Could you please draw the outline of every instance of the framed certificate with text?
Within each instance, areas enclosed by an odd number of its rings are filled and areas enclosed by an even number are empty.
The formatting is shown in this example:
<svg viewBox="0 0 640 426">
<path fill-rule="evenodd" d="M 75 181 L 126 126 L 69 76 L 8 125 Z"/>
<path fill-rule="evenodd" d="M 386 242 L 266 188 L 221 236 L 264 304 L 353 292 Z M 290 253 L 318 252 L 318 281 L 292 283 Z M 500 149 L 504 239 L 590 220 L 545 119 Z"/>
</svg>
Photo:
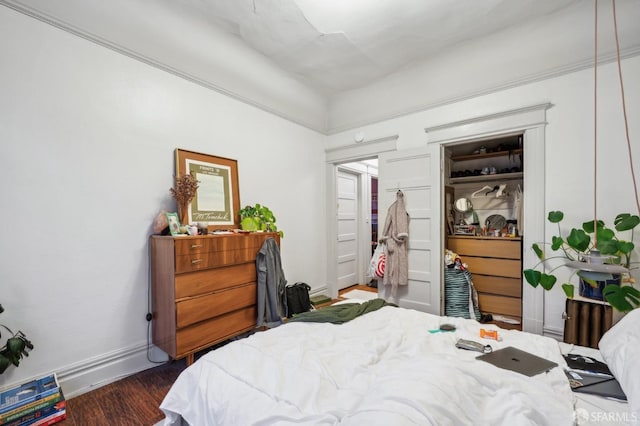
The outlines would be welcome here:
<svg viewBox="0 0 640 426">
<path fill-rule="evenodd" d="M 239 228 L 239 219 L 238 212 L 240 208 L 237 161 L 229 159 L 180 149 L 176 149 L 176 176 L 182 176 L 186 174 L 191 174 L 198 180 L 198 188 L 195 196 L 188 207 L 188 223 L 192 224 L 206 222 L 210 230 Z"/>
</svg>

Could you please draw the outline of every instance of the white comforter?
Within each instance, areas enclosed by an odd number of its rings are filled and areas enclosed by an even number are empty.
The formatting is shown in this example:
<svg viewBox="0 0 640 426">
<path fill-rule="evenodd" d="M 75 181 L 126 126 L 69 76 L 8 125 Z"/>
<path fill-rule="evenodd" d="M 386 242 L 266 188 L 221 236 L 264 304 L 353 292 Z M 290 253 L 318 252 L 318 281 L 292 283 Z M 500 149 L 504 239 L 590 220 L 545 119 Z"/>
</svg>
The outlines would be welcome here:
<svg viewBox="0 0 640 426">
<path fill-rule="evenodd" d="M 439 317 L 408 309 L 385 307 L 341 325 L 322 323 L 290 323 L 234 342 L 208 353 L 181 374 L 160 406 L 166 416 L 165 425 L 180 424 L 183 419 L 191 425 L 254 425 L 295 424 L 332 425 L 573 425 L 573 396 L 562 369 L 557 367 L 546 373 L 529 377 L 476 360 L 479 353 L 457 349 L 455 343 L 459 337 L 480 341 L 479 328 L 492 328 L 470 320 Z M 515 331 L 500 330 L 503 342 L 485 341 L 497 349 L 507 346 L 517 347 L 565 366 L 557 341 L 546 337 Z M 454 323 L 458 328 L 455 332 L 430 334 L 428 330 L 437 328 L 443 322 Z"/>
</svg>

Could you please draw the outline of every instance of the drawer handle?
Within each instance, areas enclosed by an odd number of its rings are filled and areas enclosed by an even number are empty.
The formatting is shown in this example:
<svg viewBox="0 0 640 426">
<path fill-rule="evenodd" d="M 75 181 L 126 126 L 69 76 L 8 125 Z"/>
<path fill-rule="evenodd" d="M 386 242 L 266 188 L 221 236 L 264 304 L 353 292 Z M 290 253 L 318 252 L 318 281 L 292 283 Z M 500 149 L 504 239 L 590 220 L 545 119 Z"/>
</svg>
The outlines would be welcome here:
<svg viewBox="0 0 640 426">
<path fill-rule="evenodd" d="M 192 264 L 196 264 L 202 262 L 202 259 L 196 259 L 191 261 Z"/>
<path fill-rule="evenodd" d="M 192 249 L 201 248 L 204 246 L 201 244 L 195 244 L 191 246 Z"/>
</svg>

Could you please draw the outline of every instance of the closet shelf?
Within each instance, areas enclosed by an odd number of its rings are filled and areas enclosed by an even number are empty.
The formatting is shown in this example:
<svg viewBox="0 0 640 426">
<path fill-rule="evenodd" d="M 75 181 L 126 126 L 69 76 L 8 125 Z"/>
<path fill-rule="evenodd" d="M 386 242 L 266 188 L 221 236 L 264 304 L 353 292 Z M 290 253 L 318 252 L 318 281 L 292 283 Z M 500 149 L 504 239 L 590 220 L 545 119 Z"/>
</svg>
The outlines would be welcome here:
<svg viewBox="0 0 640 426">
<path fill-rule="evenodd" d="M 479 154 L 458 155 L 450 157 L 452 161 L 463 161 L 481 159 L 497 157 L 506 156 L 510 154 L 515 156 L 522 154 L 523 149 L 516 149 L 509 151 L 498 151 Z"/>
<path fill-rule="evenodd" d="M 450 178 L 449 179 L 450 184 L 460 183 L 477 182 L 481 182 L 503 180 L 523 180 L 523 172 L 517 172 L 515 173 L 507 173 L 487 175 L 470 176 Z"/>
</svg>

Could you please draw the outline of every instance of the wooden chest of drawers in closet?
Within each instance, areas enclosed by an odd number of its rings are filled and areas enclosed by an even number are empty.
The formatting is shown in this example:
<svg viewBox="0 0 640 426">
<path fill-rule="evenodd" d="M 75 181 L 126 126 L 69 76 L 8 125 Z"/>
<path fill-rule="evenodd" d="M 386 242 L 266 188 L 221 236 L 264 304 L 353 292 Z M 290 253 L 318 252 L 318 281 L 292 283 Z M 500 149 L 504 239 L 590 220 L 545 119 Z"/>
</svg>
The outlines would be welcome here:
<svg viewBox="0 0 640 426">
<path fill-rule="evenodd" d="M 501 322 L 497 323 L 500 327 L 521 329 L 522 317 L 522 287 L 521 238 L 511 238 L 468 236 L 449 236 L 447 248 L 458 254 L 468 266 L 475 287 L 478 292 L 480 312 L 485 313 L 497 314 L 519 320 L 521 325 L 514 326 L 510 324 Z"/>
<path fill-rule="evenodd" d="M 192 363 L 195 352 L 255 328 L 257 318 L 256 301 L 256 278 L 255 258 L 266 238 L 273 237 L 279 243 L 279 235 L 275 233 L 252 233 L 178 237 L 164 236 L 152 236 L 150 242 L 153 343 L 174 359 L 187 357 L 187 365 Z"/>
</svg>

